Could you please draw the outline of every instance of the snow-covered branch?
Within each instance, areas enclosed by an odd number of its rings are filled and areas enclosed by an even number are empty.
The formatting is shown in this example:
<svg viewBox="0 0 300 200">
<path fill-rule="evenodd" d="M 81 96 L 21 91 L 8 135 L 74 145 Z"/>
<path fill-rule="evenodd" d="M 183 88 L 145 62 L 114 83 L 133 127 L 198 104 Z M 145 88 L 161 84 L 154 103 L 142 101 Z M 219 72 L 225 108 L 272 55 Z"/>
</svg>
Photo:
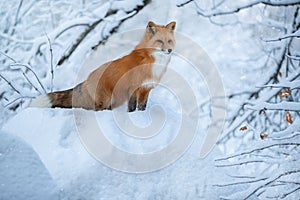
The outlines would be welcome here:
<svg viewBox="0 0 300 200">
<path fill-rule="evenodd" d="M 257 59 L 253 62 L 260 66 L 261 71 L 256 75 L 252 90 L 236 92 L 233 96 L 227 95 L 228 100 L 234 102 L 236 108 L 231 110 L 218 144 L 230 151 L 239 152 L 216 160 L 216 166 L 222 170 L 227 168 L 230 172 L 228 176 L 233 181 L 219 182 L 214 186 L 221 187 L 239 188 L 231 194 L 222 199 L 248 199 L 253 197 L 266 198 L 282 198 L 299 196 L 299 187 L 283 180 L 295 181 L 295 173 L 299 178 L 300 126 L 300 75 L 299 68 L 300 64 L 298 42 L 300 35 L 299 29 L 300 25 L 299 16 L 300 4 L 299 0 L 265 0 L 241 1 L 212 1 L 210 6 L 199 1 L 181 1 L 176 5 L 180 7 L 193 2 L 198 14 L 207 18 L 213 24 L 222 26 L 236 24 L 243 25 L 243 16 L 245 21 L 244 25 L 249 25 L 248 20 L 254 12 L 262 14 L 251 24 L 251 28 L 258 26 L 263 27 L 262 30 L 276 30 L 275 34 L 282 36 L 261 40 L 261 47 L 265 52 L 266 62 L 262 63 Z M 249 61 L 245 60 L 244 64 L 251 66 Z M 225 15 L 234 16 L 224 18 Z M 212 18 L 218 20 L 216 23 Z M 283 40 L 282 42 L 272 42 Z M 255 84 L 260 86 L 255 88 Z"/>
<path fill-rule="evenodd" d="M 275 173 L 275 175 L 274 175 L 266 180 L 265 180 L 260 183 L 255 184 L 253 185 L 248 189 L 247 190 L 246 194 L 245 199 L 247 199 L 251 197 L 259 191 L 262 190 L 272 184 L 278 180 L 279 180 L 283 177 L 285 177 L 291 175 L 300 173 L 300 170 L 296 169 L 292 170 L 289 170 L 283 169 L 281 173 Z M 234 198 L 239 196 L 240 195 L 237 193 L 233 195 L 229 198 L 236 199 Z M 266 191 L 262 191 L 259 196 Z"/>
<path fill-rule="evenodd" d="M 287 57 L 294 60 L 298 60 L 299 61 L 300 60 L 300 56 L 292 55 L 286 54 Z"/>
<path fill-rule="evenodd" d="M 0 74 L 0 78 L 6 82 L 16 93 L 21 94 L 21 92 L 17 89 L 15 88 L 11 82 L 12 81 L 7 80 L 2 74 Z"/>
<path fill-rule="evenodd" d="M 300 145 L 300 141 L 299 143 L 295 142 L 272 142 L 274 143 L 265 144 L 261 144 L 257 147 L 250 150 L 244 151 L 244 150 L 238 153 L 236 153 L 232 155 L 222 158 L 216 159 L 216 161 L 222 161 L 227 160 L 238 157 L 248 155 L 253 155 L 253 153 L 263 151 L 261 150 L 269 149 L 271 148 L 281 146 L 279 147 L 290 146 L 294 146 L 299 147 Z"/>
<path fill-rule="evenodd" d="M 289 34 L 287 34 L 283 36 L 277 38 L 271 39 L 263 39 L 263 41 L 268 42 L 280 41 L 284 39 L 293 38 L 291 37 L 300 38 L 300 30 L 297 30 L 296 32 Z"/>
<path fill-rule="evenodd" d="M 195 0 L 186 0 L 188 1 L 178 2 L 177 5 L 179 7 L 181 7 L 186 5 Z"/>
<path fill-rule="evenodd" d="M 176 4 L 179 7 L 181 7 L 192 2 L 194 2 L 197 8 L 197 13 L 202 16 L 207 17 L 211 17 L 224 15 L 228 15 L 240 12 L 242 10 L 250 8 L 259 4 L 261 4 L 269 6 L 291 6 L 300 5 L 300 2 L 297 0 L 283 0 L 279 1 L 273 0 L 257 0 L 251 1 L 247 3 L 241 5 L 226 9 L 221 9 L 223 10 L 215 9 L 219 6 L 216 6 L 212 7 L 212 10 L 205 10 L 201 8 L 197 2 L 198 1 L 192 0 L 190 0 L 185 2 Z"/>
<path fill-rule="evenodd" d="M 269 84 L 261 86 L 257 86 L 260 88 L 272 87 L 273 88 L 289 88 L 290 90 L 299 89 L 300 87 L 300 80 L 288 81 L 283 79 L 281 80 L 280 81 L 280 82 L 276 84 Z"/>
<path fill-rule="evenodd" d="M 296 111 L 300 111 L 300 102 L 286 102 L 272 103 L 262 102 L 260 104 L 252 105 L 254 106 L 249 105 L 246 105 L 245 108 L 247 109 L 259 111 L 262 110 L 283 110 Z"/>
<path fill-rule="evenodd" d="M 90 33 L 92 31 L 102 22 L 103 22 L 105 18 L 106 20 L 115 15 L 118 16 L 118 10 L 112 9 L 112 7 L 109 7 L 106 11 L 106 13 L 104 17 L 96 20 L 89 25 L 88 26 L 80 35 L 77 39 L 72 45 L 66 53 L 62 56 L 58 62 L 58 65 L 62 65 L 73 53 L 79 46 L 81 43 Z M 148 4 L 148 0 L 143 0 L 143 5 L 139 5 L 132 7 L 133 8 L 128 10 L 121 16 L 114 20 L 115 21 L 119 21 L 117 25 L 110 28 L 111 29 L 110 34 L 116 32 L 118 28 L 121 24 L 123 22 L 127 19 L 130 18 L 138 13 L 141 9 Z M 103 44 L 104 44 L 107 39 L 108 39 L 109 35 L 105 35 L 98 43 L 98 45 Z M 94 49 L 96 45 L 92 48 Z"/>
</svg>

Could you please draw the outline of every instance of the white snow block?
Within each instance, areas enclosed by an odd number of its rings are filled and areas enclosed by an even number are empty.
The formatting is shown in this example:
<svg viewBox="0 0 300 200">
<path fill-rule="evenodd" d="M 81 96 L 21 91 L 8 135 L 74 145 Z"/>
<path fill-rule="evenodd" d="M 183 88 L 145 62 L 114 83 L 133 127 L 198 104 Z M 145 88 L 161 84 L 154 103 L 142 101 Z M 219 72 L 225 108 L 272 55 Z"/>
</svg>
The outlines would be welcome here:
<svg viewBox="0 0 300 200">
<path fill-rule="evenodd" d="M 55 184 L 47 170 L 34 150 L 20 138 L 11 134 L 0 132 L 0 192 L 0 199 L 19 200 L 19 199 L 42 200 L 40 199 L 49 200 L 54 200 L 59 198 L 58 194 L 58 190 Z"/>
</svg>

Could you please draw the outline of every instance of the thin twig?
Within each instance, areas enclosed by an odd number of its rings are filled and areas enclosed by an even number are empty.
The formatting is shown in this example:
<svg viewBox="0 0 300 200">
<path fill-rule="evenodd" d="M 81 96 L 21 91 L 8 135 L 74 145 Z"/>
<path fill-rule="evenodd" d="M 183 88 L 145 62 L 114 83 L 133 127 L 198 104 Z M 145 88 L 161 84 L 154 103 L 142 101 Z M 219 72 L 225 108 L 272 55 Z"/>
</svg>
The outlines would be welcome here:
<svg viewBox="0 0 300 200">
<path fill-rule="evenodd" d="M 263 163 L 266 161 L 260 160 L 255 160 L 251 161 L 246 161 L 237 163 L 227 164 L 220 164 L 214 165 L 217 167 L 227 167 L 236 166 L 249 164 L 254 163 Z"/>
<path fill-rule="evenodd" d="M 1 73 L 0 76 L 5 82 L 7 82 L 10 87 L 16 92 L 21 95 L 20 91 L 15 88 L 11 83 L 11 82 L 6 79 Z"/>
<path fill-rule="evenodd" d="M 231 183 L 227 183 L 220 185 L 222 184 L 217 184 L 213 186 L 221 187 L 224 187 L 236 185 L 246 184 L 253 183 L 266 180 L 269 178 L 261 178 L 259 179 L 252 180 L 237 182 Z"/>
<path fill-rule="evenodd" d="M 17 61 L 13 59 L 13 58 L 1 51 L 0 50 L 0 54 L 1 54 L 13 61 L 15 64 L 16 62 Z"/>
<path fill-rule="evenodd" d="M 214 161 L 221 161 L 226 160 L 237 157 L 241 156 L 246 155 L 252 154 L 254 152 L 259 151 L 270 148 L 276 146 L 300 146 L 300 143 L 288 142 L 286 143 L 277 143 L 265 146 L 251 150 L 242 152 L 243 153 L 236 154 L 222 158 L 217 159 Z"/>
<path fill-rule="evenodd" d="M 35 77 L 42 89 L 43 89 L 44 93 L 47 93 L 46 90 L 39 79 L 35 72 L 28 66 L 24 64 L 18 63 L 14 63 L 16 64 L 12 64 L 9 66 L 23 66 L 24 67 L 33 73 Z"/>
<path fill-rule="evenodd" d="M 138 6 L 135 10 L 130 12 L 130 11 L 126 13 L 129 15 L 127 15 L 123 18 L 120 20 L 119 24 L 109 31 L 110 34 L 116 33 L 123 22 L 128 19 L 133 17 L 134 16 L 139 13 L 139 11 L 143 9 L 146 5 L 147 4 L 151 1 L 149 0 L 144 0 L 144 5 L 142 6 Z M 95 45 L 90 48 L 93 50 L 97 48 L 97 47 L 106 43 L 109 37 L 109 35 L 104 36 L 106 37 L 102 37 L 102 39 Z"/>
<path fill-rule="evenodd" d="M 51 65 L 50 63 L 51 71 L 50 69 L 51 75 L 51 93 L 53 90 L 53 84 L 54 76 L 53 61 L 53 51 L 50 39 L 47 34 L 46 32 L 45 34 L 48 40 L 50 53 L 50 61 Z"/>
<path fill-rule="evenodd" d="M 188 4 L 194 0 L 189 0 L 180 4 L 177 4 L 177 7 L 182 7 Z"/>
<path fill-rule="evenodd" d="M 288 35 L 280 37 L 273 39 L 263 39 L 262 37 L 262 41 L 267 42 L 271 42 L 280 41 L 285 39 L 294 38 L 300 38 L 300 36 L 298 35 Z"/>
<path fill-rule="evenodd" d="M 14 34 L 16 29 L 15 28 L 19 21 L 19 15 L 23 2 L 23 0 L 20 0 L 16 14 L 15 19 L 15 20 L 12 31 L 11 31 L 10 35 L 13 35 Z"/>
<path fill-rule="evenodd" d="M 21 99 L 28 98 L 32 99 L 36 97 L 25 96 L 21 96 L 23 97 L 19 97 L 10 102 L 4 106 L 5 108 L 9 106 L 17 101 Z"/>
<path fill-rule="evenodd" d="M 69 51 L 64 55 L 62 56 L 58 62 L 58 65 L 62 65 L 73 53 L 78 47 L 79 45 L 89 34 L 97 25 L 103 21 L 103 18 L 101 18 L 97 20 L 88 27 L 79 37 L 71 47 Z"/>
<path fill-rule="evenodd" d="M 281 197 L 281 199 L 283 199 L 290 195 L 291 194 L 299 190 L 300 190 L 300 187 L 298 187 L 288 192 L 283 194 Z"/>
<path fill-rule="evenodd" d="M 104 21 L 104 19 L 117 13 L 117 10 L 114 10 L 110 9 L 103 18 L 101 18 L 95 21 L 90 25 L 89 24 L 88 28 L 83 31 L 74 43 L 70 48 L 59 60 L 57 64 L 58 65 L 62 65 L 66 60 L 70 58 L 70 57 L 84 40 L 100 23 Z M 135 15 L 147 5 L 150 1 L 151 0 L 143 0 L 143 5 L 139 5 L 135 8 L 130 11 L 126 11 L 127 15 L 128 13 L 129 15 L 122 19 L 121 19 L 119 24 L 109 32 L 112 33 L 113 33 L 117 31 L 119 27 L 125 20 L 130 18 L 134 16 Z M 104 44 L 107 40 L 109 36 L 106 37 L 101 39 L 96 45 L 92 47 L 92 49 L 96 49 L 98 45 Z"/>
<path fill-rule="evenodd" d="M 207 17 L 212 17 L 224 15 L 228 15 L 240 12 L 242 10 L 250 8 L 259 4 L 263 4 L 265 5 L 278 7 L 281 6 L 289 6 L 300 5 L 299 1 L 283 2 L 275 2 L 267 0 L 257 0 L 250 3 L 233 8 L 229 9 L 224 11 L 224 10 L 221 11 L 217 10 L 205 11 L 201 9 L 198 7 L 197 13 L 202 16 Z"/>
<path fill-rule="evenodd" d="M 280 111 L 284 110 L 295 111 L 300 111 L 300 103 L 298 102 L 288 102 L 284 101 L 284 102 L 275 103 L 271 103 L 263 102 L 253 106 L 249 105 L 246 105 L 245 108 L 246 109 L 257 111 L 266 110 L 280 110 Z"/>
<path fill-rule="evenodd" d="M 295 54 L 295 56 L 287 54 L 286 55 L 287 57 L 291 59 L 300 61 L 300 56 L 296 56 Z"/>
<path fill-rule="evenodd" d="M 245 5 L 239 6 L 241 7 L 234 8 L 230 10 L 225 11 L 221 11 L 209 12 L 201 10 L 198 9 L 197 13 L 202 16 L 207 17 L 213 17 L 223 15 L 227 15 L 239 12 L 240 11 L 254 6 L 261 3 L 260 1 L 255 1 L 253 2 Z"/>
<path fill-rule="evenodd" d="M 300 170 L 294 170 L 292 171 L 287 171 L 279 175 L 275 178 L 267 182 L 263 185 L 260 186 L 255 189 L 247 196 L 246 197 L 245 199 L 251 198 L 250 197 L 262 188 L 267 186 L 270 185 L 270 184 L 284 176 L 295 173 L 299 173 L 300 171 Z"/>
<path fill-rule="evenodd" d="M 41 93 L 38 89 L 38 88 L 34 86 L 34 85 L 27 76 L 26 73 L 22 72 L 24 73 L 22 73 L 25 78 L 34 89 L 41 94 Z"/>
<path fill-rule="evenodd" d="M 87 23 L 80 23 L 78 24 L 74 24 L 66 28 L 60 32 L 55 36 L 55 39 L 59 38 L 63 33 L 70 29 L 75 28 L 73 27 L 84 26 L 89 27 L 89 24 Z"/>
</svg>

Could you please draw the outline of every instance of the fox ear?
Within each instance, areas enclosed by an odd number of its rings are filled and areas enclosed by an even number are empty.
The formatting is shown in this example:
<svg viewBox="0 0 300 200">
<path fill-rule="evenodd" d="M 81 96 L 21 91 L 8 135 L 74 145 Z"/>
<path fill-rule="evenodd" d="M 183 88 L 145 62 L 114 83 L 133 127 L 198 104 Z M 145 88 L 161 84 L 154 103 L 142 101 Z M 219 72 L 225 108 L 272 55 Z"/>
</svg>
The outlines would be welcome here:
<svg viewBox="0 0 300 200">
<path fill-rule="evenodd" d="M 154 22 L 150 21 L 147 26 L 147 31 L 153 34 L 154 35 L 156 31 L 155 27 L 156 25 Z"/>
<path fill-rule="evenodd" d="M 168 31 L 172 31 L 171 32 L 175 30 L 176 26 L 176 22 L 174 21 L 172 22 L 170 22 L 170 23 L 166 25 L 166 29 L 167 28 L 170 30 Z"/>
</svg>

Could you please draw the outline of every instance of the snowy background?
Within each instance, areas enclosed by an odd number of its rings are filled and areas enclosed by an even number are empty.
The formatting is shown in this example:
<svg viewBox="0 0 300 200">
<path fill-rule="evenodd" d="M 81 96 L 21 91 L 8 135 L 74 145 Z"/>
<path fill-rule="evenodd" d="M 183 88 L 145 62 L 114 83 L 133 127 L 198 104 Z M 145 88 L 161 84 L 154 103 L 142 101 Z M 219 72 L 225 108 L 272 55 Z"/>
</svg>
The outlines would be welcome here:
<svg viewBox="0 0 300 200">
<path fill-rule="evenodd" d="M 268 198 L 281 199 L 298 199 L 300 194 L 300 165 L 299 161 L 300 133 L 299 117 L 300 107 L 299 99 L 300 77 L 300 4 L 298 0 L 243 1 L 226 0 L 196 1 L 121 0 L 100 1 L 93 0 L 57 1 L 14 0 L 4 1 L 0 2 L 0 127 L 0 199 L 264 199 Z M 27 108 L 32 98 L 46 92 L 68 89 L 84 79 L 95 68 L 109 60 L 120 57 L 131 51 L 142 36 L 137 29 L 144 29 L 150 20 L 160 24 L 166 24 L 173 20 L 177 22 L 176 32 L 192 40 L 205 51 L 217 68 L 223 83 L 225 95 L 220 91 L 220 96 L 211 97 L 205 78 L 197 75 L 188 61 L 174 53 L 168 68 L 180 74 L 193 91 L 199 107 L 197 118 L 199 122 L 194 139 L 190 147 L 177 161 L 162 169 L 151 172 L 139 174 L 121 172 L 108 167 L 97 160 L 84 148 L 78 133 L 78 125 L 74 119 L 74 112 L 69 109 L 49 109 Z M 181 125 L 183 105 L 169 89 L 159 85 L 151 93 L 147 111 L 131 113 L 130 118 L 139 126 L 144 127 L 151 123 L 150 117 L 161 118 L 163 113 L 165 120 L 164 126 L 159 134 L 148 140 L 138 140 L 122 134 L 111 111 L 96 112 L 84 111 L 95 116 L 99 124 L 103 126 L 105 135 L 115 146 L 126 151 L 136 153 L 145 153 L 159 150 L 169 145 L 176 136 Z M 209 126 L 219 127 L 219 124 L 211 124 L 211 101 L 221 100 L 226 100 L 226 105 L 214 105 L 227 113 L 225 124 L 221 131 L 217 144 L 207 157 L 200 159 L 200 150 Z M 154 112 L 157 105 L 163 112 Z M 167 84 L 169 79 L 167 75 L 163 82 Z"/>
</svg>

